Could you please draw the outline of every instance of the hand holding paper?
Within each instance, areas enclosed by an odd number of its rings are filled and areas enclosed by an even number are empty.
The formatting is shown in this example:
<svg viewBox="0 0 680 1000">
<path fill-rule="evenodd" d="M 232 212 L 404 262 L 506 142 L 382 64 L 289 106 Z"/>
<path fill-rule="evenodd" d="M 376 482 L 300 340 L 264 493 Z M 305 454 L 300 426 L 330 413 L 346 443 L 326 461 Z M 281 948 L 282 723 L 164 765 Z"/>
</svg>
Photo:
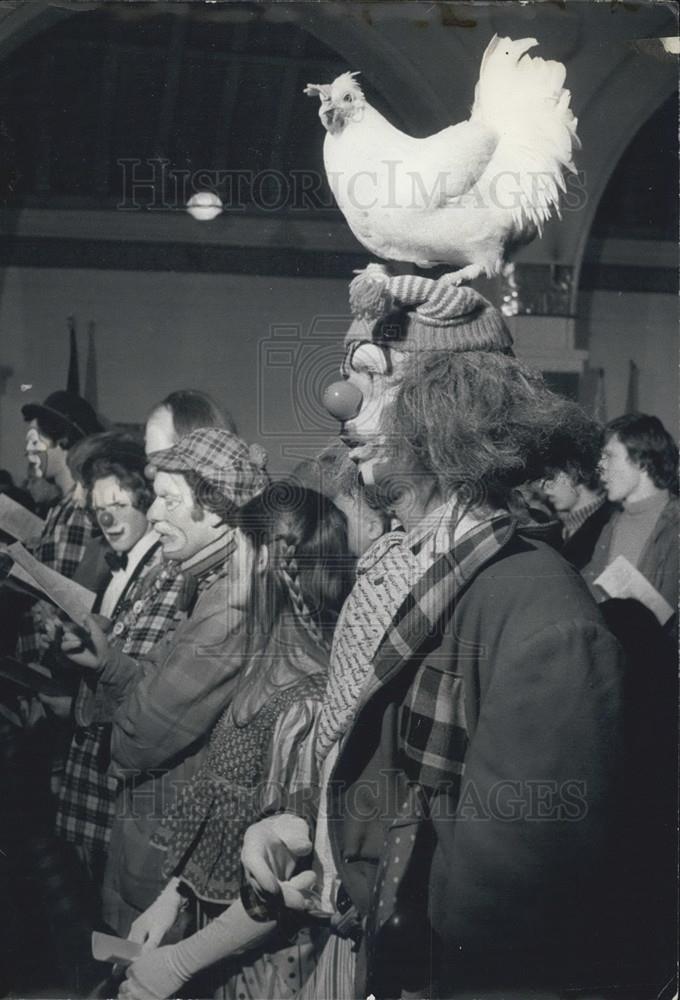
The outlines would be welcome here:
<svg viewBox="0 0 680 1000">
<path fill-rule="evenodd" d="M 600 575 L 593 583 L 600 587 L 612 598 L 637 600 L 646 607 L 654 614 L 661 625 L 665 624 L 675 611 L 665 599 L 639 571 L 624 556 L 619 555 Z"/>
</svg>

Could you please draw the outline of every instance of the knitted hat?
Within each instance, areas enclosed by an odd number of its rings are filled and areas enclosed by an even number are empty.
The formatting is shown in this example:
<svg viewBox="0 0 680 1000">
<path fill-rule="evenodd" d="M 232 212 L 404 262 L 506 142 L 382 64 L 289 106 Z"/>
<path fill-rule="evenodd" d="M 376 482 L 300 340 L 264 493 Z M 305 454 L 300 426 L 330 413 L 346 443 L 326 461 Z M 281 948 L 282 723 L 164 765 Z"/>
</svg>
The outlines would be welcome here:
<svg viewBox="0 0 680 1000">
<path fill-rule="evenodd" d="M 239 507 L 263 490 L 268 480 L 264 467 L 266 463 L 266 452 L 257 445 L 249 446 L 235 435 L 223 428 L 210 427 L 197 429 L 184 436 L 171 448 L 153 453 L 149 458 L 150 465 L 157 471 L 180 472 L 194 471 L 214 489 Z"/>
<path fill-rule="evenodd" d="M 344 342 L 367 341 L 392 345 L 403 351 L 434 349 L 456 351 L 489 351 L 512 354 L 512 337 L 500 312 L 485 298 L 469 286 L 455 286 L 445 278 L 435 280 L 414 275 L 391 276 L 383 265 L 372 263 L 358 273 L 349 286 L 350 307 L 354 318 Z"/>
<path fill-rule="evenodd" d="M 24 419 L 28 421 L 42 418 L 59 433 L 69 430 L 76 433 L 78 437 L 85 437 L 103 430 L 93 409 L 87 401 L 75 393 L 68 391 L 56 391 L 48 396 L 43 404 L 31 403 L 26 404 L 21 408 Z"/>
</svg>

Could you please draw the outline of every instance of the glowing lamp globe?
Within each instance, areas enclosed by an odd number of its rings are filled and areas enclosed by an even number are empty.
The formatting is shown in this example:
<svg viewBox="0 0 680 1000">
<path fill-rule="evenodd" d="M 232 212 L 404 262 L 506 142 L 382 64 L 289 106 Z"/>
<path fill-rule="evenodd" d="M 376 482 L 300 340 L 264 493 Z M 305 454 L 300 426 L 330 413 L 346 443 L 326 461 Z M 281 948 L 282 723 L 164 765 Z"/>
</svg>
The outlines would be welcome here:
<svg viewBox="0 0 680 1000">
<path fill-rule="evenodd" d="M 331 384 L 325 391 L 323 397 L 323 404 L 328 412 L 339 421 L 344 422 L 356 416 L 360 409 L 363 399 L 362 393 L 357 387 L 346 381 L 341 381 Z"/>
<path fill-rule="evenodd" d="M 223 210 L 223 205 L 218 195 L 213 192 L 207 191 L 202 191 L 194 194 L 189 200 L 187 204 L 187 210 L 192 217 L 198 221 L 210 221 L 216 218 Z"/>
</svg>

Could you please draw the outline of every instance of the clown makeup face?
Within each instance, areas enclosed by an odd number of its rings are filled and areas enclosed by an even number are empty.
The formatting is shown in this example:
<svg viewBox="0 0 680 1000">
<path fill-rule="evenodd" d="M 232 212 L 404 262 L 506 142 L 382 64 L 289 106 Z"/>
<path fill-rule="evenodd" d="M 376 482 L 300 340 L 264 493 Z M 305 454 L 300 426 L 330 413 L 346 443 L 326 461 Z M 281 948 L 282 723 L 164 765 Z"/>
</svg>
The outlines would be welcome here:
<svg viewBox="0 0 680 1000">
<path fill-rule="evenodd" d="M 145 446 L 146 454 L 149 455 L 155 452 L 168 449 L 175 444 L 178 438 L 174 425 L 172 413 L 168 407 L 160 406 L 150 414 L 146 424 L 145 433 Z"/>
<path fill-rule="evenodd" d="M 134 507 L 132 494 L 122 487 L 115 476 L 108 476 L 95 481 L 92 491 L 92 504 L 97 521 L 109 545 L 117 552 L 129 552 L 146 533 L 148 528 L 147 515 Z"/>
<path fill-rule="evenodd" d="M 394 398 L 399 380 L 399 373 L 405 358 L 404 353 L 367 342 L 349 344 L 343 363 L 343 374 L 348 382 L 361 391 L 362 401 L 358 413 L 344 423 L 342 437 L 349 450 L 349 458 L 357 464 L 365 485 L 378 484 L 382 477 L 380 468 L 386 468 L 389 458 L 385 420 L 385 412 Z"/>
<path fill-rule="evenodd" d="M 25 452 L 27 459 L 30 479 L 36 479 L 45 478 L 48 473 L 48 452 L 55 447 L 54 443 L 51 439 L 44 436 L 38 428 L 37 421 L 34 419 L 29 422 L 25 440 Z"/>
<path fill-rule="evenodd" d="M 196 554 L 225 532 L 224 525 L 218 526 L 219 519 L 217 515 L 197 507 L 190 488 L 185 478 L 180 474 L 158 471 L 154 479 L 154 490 L 156 498 L 147 513 L 148 520 L 160 536 L 163 554 L 165 558 L 184 562 Z"/>
</svg>

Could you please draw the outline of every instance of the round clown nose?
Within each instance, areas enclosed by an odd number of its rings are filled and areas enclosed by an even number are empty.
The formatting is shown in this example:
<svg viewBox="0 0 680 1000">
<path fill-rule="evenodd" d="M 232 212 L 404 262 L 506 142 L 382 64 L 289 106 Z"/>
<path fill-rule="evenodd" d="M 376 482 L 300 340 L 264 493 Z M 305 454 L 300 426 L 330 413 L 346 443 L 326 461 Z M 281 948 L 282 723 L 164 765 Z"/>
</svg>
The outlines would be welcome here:
<svg viewBox="0 0 680 1000">
<path fill-rule="evenodd" d="M 101 527 L 105 529 L 110 528 L 114 523 L 114 518 L 112 514 L 108 511 L 104 511 L 98 516 L 98 521 Z"/>
<path fill-rule="evenodd" d="M 339 421 L 344 422 L 356 416 L 360 410 L 363 399 L 361 391 L 355 386 L 347 381 L 340 381 L 330 385 L 325 391 L 323 397 L 323 403 L 328 412 Z"/>
</svg>

